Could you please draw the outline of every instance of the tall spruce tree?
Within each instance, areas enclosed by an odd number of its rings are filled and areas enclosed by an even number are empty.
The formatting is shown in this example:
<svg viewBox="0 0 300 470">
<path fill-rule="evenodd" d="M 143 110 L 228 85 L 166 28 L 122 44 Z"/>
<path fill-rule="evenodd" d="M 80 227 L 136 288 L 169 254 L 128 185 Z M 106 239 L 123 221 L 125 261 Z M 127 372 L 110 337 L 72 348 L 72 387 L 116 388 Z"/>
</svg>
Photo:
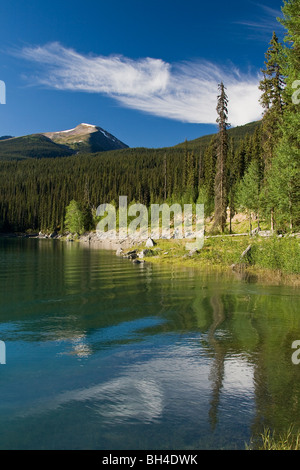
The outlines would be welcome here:
<svg viewBox="0 0 300 470">
<path fill-rule="evenodd" d="M 284 54 L 281 63 L 281 68 L 286 77 L 286 86 L 284 92 L 284 97 L 286 101 L 286 105 L 283 111 L 283 117 L 280 126 L 281 134 L 275 147 L 273 167 L 268 176 L 268 184 L 270 196 L 273 200 L 277 211 L 277 217 L 283 229 L 287 226 L 291 230 L 298 229 L 300 225 L 300 166 L 299 162 L 300 154 L 300 104 L 298 100 L 294 100 L 295 86 L 299 88 L 300 70 L 300 0 L 290 0 L 285 2 L 282 10 L 284 17 L 279 20 L 286 29 L 285 43 L 288 45 L 284 48 Z"/>
<path fill-rule="evenodd" d="M 274 32 L 270 42 L 270 46 L 265 55 L 265 68 L 262 69 L 263 77 L 258 88 L 262 91 L 260 102 L 264 110 L 263 115 L 262 130 L 263 128 L 263 144 L 265 164 L 267 169 L 271 164 L 271 162 L 274 155 L 274 148 L 280 134 L 280 123 L 282 119 L 284 106 L 283 94 L 285 83 L 281 65 L 283 60 L 283 50 L 281 45 L 275 32 Z"/>
<path fill-rule="evenodd" d="M 284 106 L 283 94 L 285 83 L 284 77 L 282 71 L 282 66 L 284 54 L 282 46 L 279 42 L 275 31 L 270 42 L 270 46 L 265 55 L 265 67 L 262 71 L 263 77 L 258 88 L 262 91 L 260 102 L 264 110 L 262 124 L 262 142 L 264 159 L 265 179 L 268 178 L 274 156 L 274 150 L 281 134 L 280 126 L 282 122 Z M 271 217 L 271 230 L 274 230 L 275 223 L 274 218 L 274 213 L 275 209 L 272 205 L 270 209 Z"/>
<path fill-rule="evenodd" d="M 215 200 L 214 229 L 220 229 L 223 234 L 225 229 L 227 217 L 227 183 L 226 179 L 227 173 L 227 169 L 226 165 L 228 150 L 228 143 L 227 128 L 229 127 L 228 118 L 228 99 L 223 82 L 218 85 L 219 93 L 216 111 L 218 115 L 216 122 L 217 121 L 219 128 L 218 137 L 217 158 L 215 179 L 215 183 L 214 187 L 215 191 Z"/>
<path fill-rule="evenodd" d="M 299 13 L 300 9 L 300 0 L 289 0 L 284 2 L 284 5 L 282 9 L 283 18 L 278 18 L 278 20 L 286 29 L 286 34 L 284 40 L 286 45 L 284 49 L 284 61 L 281 62 L 281 67 L 286 78 L 286 83 L 287 85 L 284 90 L 284 97 L 288 109 L 293 111 L 299 113 L 299 103 L 293 102 L 292 96 L 295 92 L 293 85 L 295 81 L 300 80 L 300 17 Z"/>
</svg>

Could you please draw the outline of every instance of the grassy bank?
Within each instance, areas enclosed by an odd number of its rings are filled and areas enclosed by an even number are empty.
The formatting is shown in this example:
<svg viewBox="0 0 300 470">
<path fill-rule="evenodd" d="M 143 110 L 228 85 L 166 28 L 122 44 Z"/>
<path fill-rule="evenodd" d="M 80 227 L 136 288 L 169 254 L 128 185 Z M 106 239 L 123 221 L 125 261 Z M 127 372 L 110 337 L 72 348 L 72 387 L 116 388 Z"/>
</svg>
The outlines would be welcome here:
<svg viewBox="0 0 300 470">
<path fill-rule="evenodd" d="M 256 276 L 261 279 L 278 282 L 285 282 L 300 286 L 300 246 L 299 239 L 292 237 L 284 237 L 280 238 L 276 237 L 265 238 L 257 236 L 238 236 L 232 237 L 222 236 L 220 237 L 212 237 L 206 238 L 202 249 L 196 252 L 192 252 L 186 249 L 187 240 L 182 239 L 158 240 L 156 245 L 146 254 L 145 259 L 153 263 L 162 263 L 204 269 L 215 269 L 224 271 L 233 270 L 240 273 L 245 272 Z M 251 248 L 246 255 L 242 257 L 243 252 L 251 245 Z M 141 246 L 137 247 L 140 251 Z"/>
<path fill-rule="evenodd" d="M 281 237 L 276 236 L 268 237 L 237 234 L 233 236 L 227 235 L 219 236 L 206 236 L 203 247 L 199 250 L 192 250 L 186 246 L 195 240 L 181 239 L 157 239 L 155 246 L 146 251 L 144 258 L 147 262 L 173 265 L 205 270 L 214 270 L 226 272 L 234 272 L 243 277 L 250 276 L 264 281 L 279 284 L 284 283 L 300 287 L 300 240 L 295 236 L 288 235 Z M 109 248 L 99 241 L 95 232 L 91 232 L 80 236 L 71 236 L 72 240 L 88 242 L 100 248 L 115 249 L 112 244 Z M 139 252 L 146 248 L 146 240 L 135 245 L 130 242 L 124 252 L 136 249 Z M 69 237 L 60 236 L 61 240 L 65 240 Z M 250 247 L 249 251 L 242 257 L 243 253 Z"/>
<path fill-rule="evenodd" d="M 300 450 L 300 431 L 295 432 L 292 426 L 286 431 L 279 434 L 274 431 L 272 433 L 270 429 L 265 429 L 261 436 L 250 444 L 250 446 L 246 445 L 246 450 L 266 450 L 277 451 L 281 450 L 285 451 L 294 450 Z"/>
</svg>

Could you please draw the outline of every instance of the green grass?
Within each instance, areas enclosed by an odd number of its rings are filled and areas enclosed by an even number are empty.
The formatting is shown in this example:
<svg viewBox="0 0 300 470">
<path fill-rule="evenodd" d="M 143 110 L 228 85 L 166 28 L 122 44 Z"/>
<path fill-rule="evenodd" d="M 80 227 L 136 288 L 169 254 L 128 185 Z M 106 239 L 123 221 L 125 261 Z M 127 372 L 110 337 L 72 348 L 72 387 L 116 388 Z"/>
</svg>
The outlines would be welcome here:
<svg viewBox="0 0 300 470">
<path fill-rule="evenodd" d="M 151 257 L 156 256 L 163 260 L 186 259 L 190 258 L 202 264 L 221 265 L 229 267 L 234 264 L 242 263 L 246 265 L 275 270 L 281 270 L 287 273 L 296 274 L 300 274 L 300 250 L 299 241 L 295 238 L 273 238 L 265 239 L 258 237 L 242 236 L 230 237 L 222 236 L 224 237 L 209 238 L 205 239 L 203 248 L 197 253 L 189 257 L 189 252 L 186 248 L 187 239 L 177 240 L 158 240 L 157 246 L 152 249 Z M 251 252 L 245 259 L 241 259 L 241 253 L 251 244 L 252 246 Z"/>
<path fill-rule="evenodd" d="M 271 237 L 271 238 L 259 241 L 260 243 L 255 242 L 250 258 L 250 263 L 258 267 L 274 270 L 278 270 L 290 274 L 300 274 L 300 248 L 299 239 L 289 237 L 285 238 Z"/>
<path fill-rule="evenodd" d="M 255 449 L 256 450 L 274 450 L 272 451 L 285 450 L 287 451 L 292 450 L 300 450 L 300 432 L 294 432 L 293 427 L 290 427 L 288 430 L 278 435 L 275 431 L 271 432 L 270 429 L 265 429 L 260 437 L 259 442 L 253 443 L 249 446 L 250 447 L 246 446 L 247 450 Z"/>
<path fill-rule="evenodd" d="M 214 238 L 206 238 L 202 249 L 191 255 L 186 248 L 187 239 L 183 239 L 157 240 L 157 245 L 151 249 L 151 251 L 146 258 L 153 263 L 160 263 L 204 269 L 211 268 L 222 270 L 230 270 L 233 268 L 238 271 L 248 271 L 266 280 L 284 280 L 283 277 L 292 276 L 290 279 L 295 284 L 300 284 L 300 248 L 299 239 L 292 237 L 287 237 L 279 238 L 277 237 L 265 238 L 257 236 L 252 237 L 248 236 L 238 236 L 232 237 L 223 236 Z M 241 256 L 244 251 L 250 244 L 252 246 L 251 251 L 243 259 Z M 140 251 L 141 246 L 138 247 Z"/>
</svg>

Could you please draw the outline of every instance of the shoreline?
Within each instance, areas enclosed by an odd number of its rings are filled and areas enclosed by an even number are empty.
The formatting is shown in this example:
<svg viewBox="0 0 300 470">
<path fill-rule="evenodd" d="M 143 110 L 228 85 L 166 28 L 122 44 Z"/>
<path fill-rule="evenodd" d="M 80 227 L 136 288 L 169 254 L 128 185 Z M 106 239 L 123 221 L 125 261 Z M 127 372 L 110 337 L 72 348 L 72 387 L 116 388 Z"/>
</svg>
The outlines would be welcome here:
<svg viewBox="0 0 300 470">
<path fill-rule="evenodd" d="M 185 251 L 183 245 L 187 241 L 176 239 L 160 239 L 156 241 L 152 240 L 148 245 L 146 239 L 131 238 L 129 237 L 119 240 L 113 240 L 108 237 L 99 240 L 96 232 L 90 232 L 74 237 L 70 234 L 65 236 L 55 233 L 49 235 L 38 233 L 27 234 L 23 233 L 0 233 L 0 238 L 24 238 L 61 240 L 68 243 L 73 242 L 79 243 L 86 247 L 113 251 L 117 255 L 127 259 L 134 263 L 138 264 L 142 263 L 163 264 L 172 267 L 195 269 L 201 271 L 229 274 L 243 281 L 266 283 L 269 285 L 287 285 L 293 287 L 300 287 L 300 273 L 288 273 L 278 269 L 267 268 L 257 265 L 252 265 L 243 261 L 244 252 L 240 252 L 240 257 L 237 263 L 225 263 L 219 256 L 219 252 L 224 251 L 223 245 L 227 243 L 230 239 L 241 245 L 250 247 L 249 243 L 256 242 L 258 238 L 245 234 L 220 235 L 212 236 L 205 236 L 206 245 L 212 243 L 212 255 L 211 259 L 203 257 L 204 252 L 195 250 L 191 252 Z M 299 238 L 299 234 L 293 234 L 292 237 L 284 237 L 287 238 Z M 260 237 L 260 241 L 263 245 L 265 237 Z M 213 246 L 218 242 L 219 246 Z M 205 246 L 206 252 L 209 247 Z"/>
<path fill-rule="evenodd" d="M 80 236 L 77 241 L 81 243 L 87 244 L 97 249 L 106 249 L 114 251 L 116 255 L 129 259 L 131 262 L 139 264 L 145 262 L 155 264 L 164 264 L 172 267 L 192 269 L 203 272 L 222 273 L 235 276 L 234 277 L 243 281 L 265 283 L 269 285 L 288 285 L 294 287 L 300 287 L 300 274 L 286 273 L 281 270 L 248 265 L 243 260 L 243 252 L 238 262 L 234 264 L 216 264 L 205 260 L 201 258 L 201 250 L 195 250 L 183 253 L 176 249 L 176 245 L 181 245 L 187 242 L 184 239 L 180 241 L 171 238 L 167 240 L 161 239 L 157 240 L 147 239 L 153 242 L 153 246 L 147 246 L 147 240 L 133 239 L 129 238 L 118 241 L 112 241 L 108 239 L 99 239 L 94 231 L 90 233 Z M 223 242 L 226 239 L 244 240 L 246 244 L 250 243 L 255 238 L 243 233 L 241 234 L 205 236 L 205 241 Z M 299 234 L 295 234 L 291 237 L 297 236 L 299 239 Z M 149 251 L 144 255 L 142 252 Z M 262 241 L 266 237 L 261 237 Z"/>
</svg>

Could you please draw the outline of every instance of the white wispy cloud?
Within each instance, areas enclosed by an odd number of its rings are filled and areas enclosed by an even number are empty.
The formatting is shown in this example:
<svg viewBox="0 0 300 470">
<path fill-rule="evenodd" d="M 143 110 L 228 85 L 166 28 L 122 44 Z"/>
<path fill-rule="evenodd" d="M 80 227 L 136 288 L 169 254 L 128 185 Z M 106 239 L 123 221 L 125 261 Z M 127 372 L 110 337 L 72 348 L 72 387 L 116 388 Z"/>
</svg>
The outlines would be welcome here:
<svg viewBox="0 0 300 470">
<path fill-rule="evenodd" d="M 264 4 L 259 3 L 250 1 L 254 8 L 254 14 L 252 19 L 248 18 L 244 20 L 236 21 L 235 24 L 239 24 L 255 31 L 255 35 L 253 35 L 253 39 L 258 39 L 257 33 L 263 38 L 271 38 L 271 33 L 274 31 L 280 30 L 283 28 L 278 19 L 282 17 L 282 11 L 271 7 Z"/>
<path fill-rule="evenodd" d="M 218 85 L 222 80 L 226 87 L 229 100 L 229 119 L 232 125 L 240 125 L 261 118 L 261 109 L 259 103 L 258 74 L 248 74 L 242 73 L 235 67 L 221 67 L 206 61 L 198 61 L 170 64 L 160 59 L 144 58 L 134 60 L 120 55 L 105 56 L 83 55 L 58 43 L 51 43 L 43 46 L 23 48 L 18 54 L 22 58 L 36 63 L 42 67 L 38 74 L 34 78 L 34 82 L 56 89 L 88 92 L 104 94 L 113 98 L 121 105 L 155 115 L 184 122 L 195 123 L 216 123 L 216 103 L 218 91 Z"/>
</svg>

